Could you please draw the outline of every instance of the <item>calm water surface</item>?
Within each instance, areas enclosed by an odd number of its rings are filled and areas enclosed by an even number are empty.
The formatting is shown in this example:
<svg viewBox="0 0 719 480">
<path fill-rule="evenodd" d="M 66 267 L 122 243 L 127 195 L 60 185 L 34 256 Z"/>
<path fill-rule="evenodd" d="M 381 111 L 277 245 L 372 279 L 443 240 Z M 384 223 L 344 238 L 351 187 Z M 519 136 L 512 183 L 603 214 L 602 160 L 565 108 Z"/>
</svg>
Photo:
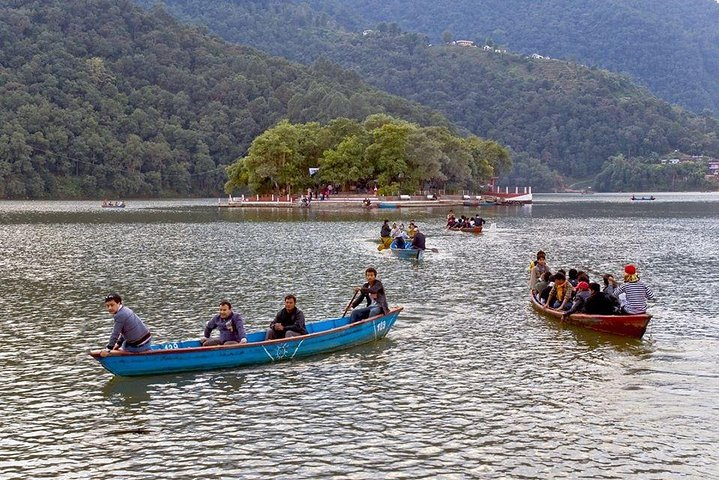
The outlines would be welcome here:
<svg viewBox="0 0 719 480">
<path fill-rule="evenodd" d="M 4 478 L 218 478 L 719 478 L 719 194 L 656 195 L 656 202 L 630 202 L 627 195 L 538 195 L 533 206 L 482 209 L 488 232 L 475 236 L 442 230 L 446 209 L 398 212 L 219 210 L 215 200 L 131 202 L 125 210 L 102 210 L 97 202 L 0 202 L 0 477 Z M 105 345 L 113 322 L 100 303 L 106 292 L 118 291 L 151 328 L 156 341 L 198 337 L 221 299 L 230 298 L 252 329 L 265 327 L 291 291 L 309 320 L 340 315 L 368 265 L 378 268 L 391 304 L 406 307 L 386 340 L 341 352 L 292 362 L 242 369 L 130 379 L 112 378 L 86 352 Z M 527 264 L 538 249 L 546 250 L 550 267 L 587 269 L 596 280 L 604 272 L 621 273 L 624 263 L 633 262 L 658 297 L 649 310 L 655 315 L 643 340 L 625 339 L 566 327 L 533 313 L 526 298 Z M 385 216 L 393 220 L 416 220 L 439 253 L 429 253 L 423 262 L 401 261 L 378 251 L 373 241 Z"/>
</svg>

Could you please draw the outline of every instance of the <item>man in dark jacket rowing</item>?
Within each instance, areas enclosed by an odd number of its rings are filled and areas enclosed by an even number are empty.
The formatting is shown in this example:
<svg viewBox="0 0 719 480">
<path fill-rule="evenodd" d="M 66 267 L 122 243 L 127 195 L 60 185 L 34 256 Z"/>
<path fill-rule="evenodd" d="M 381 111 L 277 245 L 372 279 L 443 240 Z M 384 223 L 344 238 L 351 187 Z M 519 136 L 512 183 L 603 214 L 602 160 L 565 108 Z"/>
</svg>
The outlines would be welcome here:
<svg viewBox="0 0 719 480">
<path fill-rule="evenodd" d="M 244 325 L 244 320 L 239 313 L 233 312 L 231 303 L 227 300 L 220 301 L 219 311 L 206 325 L 203 336 L 200 341 L 203 346 L 225 345 L 229 344 L 246 343 L 247 341 Z M 214 329 L 218 329 L 220 333 L 219 338 L 211 339 L 211 334 Z"/>
<path fill-rule="evenodd" d="M 151 334 L 149 330 L 138 316 L 130 309 L 122 304 L 122 298 L 117 294 L 114 293 L 107 296 L 104 303 L 107 310 L 114 317 L 114 326 L 108 343 L 105 349 L 100 352 L 101 357 L 106 357 L 114 350 L 120 350 L 133 353 L 137 353 L 149 350 L 151 345 Z"/>
<path fill-rule="evenodd" d="M 305 326 L 305 318 L 303 312 L 296 308 L 296 297 L 293 295 L 287 295 L 284 300 L 285 307 L 279 311 L 267 330 L 265 339 L 270 340 L 290 337 L 304 335 L 308 333 Z"/>
<path fill-rule="evenodd" d="M 380 314 L 387 314 L 389 310 L 382 282 L 376 278 L 378 272 L 371 267 L 366 269 L 365 274 L 367 281 L 362 287 L 356 287 L 354 291 L 362 293 L 352 305 L 353 309 L 350 319 L 350 324 Z M 366 300 L 368 306 L 360 308 L 356 308 L 361 304 L 363 300 Z"/>
<path fill-rule="evenodd" d="M 414 236 L 412 240 L 412 249 L 426 250 L 426 237 L 419 229 L 419 227 L 415 226 L 415 231 Z"/>
</svg>

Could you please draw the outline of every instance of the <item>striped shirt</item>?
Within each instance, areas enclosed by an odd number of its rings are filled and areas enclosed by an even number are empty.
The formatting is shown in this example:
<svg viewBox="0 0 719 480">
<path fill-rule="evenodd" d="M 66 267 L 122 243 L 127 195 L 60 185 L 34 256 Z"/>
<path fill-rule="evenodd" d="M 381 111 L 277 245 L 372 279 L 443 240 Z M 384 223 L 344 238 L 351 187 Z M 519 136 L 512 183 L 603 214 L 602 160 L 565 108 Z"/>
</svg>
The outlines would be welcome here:
<svg viewBox="0 0 719 480">
<path fill-rule="evenodd" d="M 623 292 L 626 296 L 626 303 L 623 307 L 626 312 L 632 314 L 646 313 L 647 304 L 646 300 L 655 298 L 654 297 L 652 290 L 640 281 L 625 283 L 618 287 L 614 291 L 614 295 L 618 296 Z"/>
</svg>

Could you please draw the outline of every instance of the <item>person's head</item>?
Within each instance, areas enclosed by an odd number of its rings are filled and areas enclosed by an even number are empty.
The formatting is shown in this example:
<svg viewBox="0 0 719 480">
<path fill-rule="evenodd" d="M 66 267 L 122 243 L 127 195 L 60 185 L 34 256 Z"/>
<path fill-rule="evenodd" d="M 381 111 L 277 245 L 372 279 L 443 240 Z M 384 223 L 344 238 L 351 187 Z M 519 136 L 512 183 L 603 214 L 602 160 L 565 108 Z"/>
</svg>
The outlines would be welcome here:
<svg viewBox="0 0 719 480">
<path fill-rule="evenodd" d="M 578 275 L 578 271 L 576 269 L 572 268 L 571 268 L 568 273 L 568 278 L 571 279 L 576 279 Z"/>
<path fill-rule="evenodd" d="M 396 228 L 397 227 L 397 223 L 395 222 L 393 222 L 392 225 L 393 228 Z"/>
<path fill-rule="evenodd" d="M 634 282 L 638 281 L 638 277 L 636 268 L 634 265 L 630 264 L 625 266 L 624 281 L 627 282 Z"/>
<path fill-rule="evenodd" d="M 600 286 L 599 284 L 595 282 L 591 282 L 590 284 L 589 282 L 589 288 L 592 294 L 592 295 L 596 294 L 600 292 Z"/>
<path fill-rule="evenodd" d="M 560 271 L 558 271 L 554 276 L 554 282 L 558 285 L 562 285 L 566 282 L 566 278 L 564 274 Z"/>
<path fill-rule="evenodd" d="M 579 282 L 585 282 L 589 283 L 589 278 L 587 274 L 587 273 L 580 271 L 579 273 L 578 271 L 577 280 Z"/>
<path fill-rule="evenodd" d="M 605 287 L 609 285 L 610 283 L 613 284 L 614 284 L 614 278 L 612 274 L 604 274 L 603 277 L 603 282 Z"/>
<path fill-rule="evenodd" d="M 227 300 L 222 300 L 219 305 L 219 314 L 221 318 L 225 319 L 229 317 L 232 313 L 232 307 L 231 303 Z"/>
<path fill-rule="evenodd" d="M 114 315 L 121 308 L 122 304 L 122 299 L 117 293 L 113 293 L 106 296 L 104 300 L 105 307 L 110 314 Z"/>
<path fill-rule="evenodd" d="M 558 271 L 557 269 L 557 274 L 561 274 L 560 273 L 565 277 L 566 280 L 566 271 L 563 269 L 559 269 Z"/>
<path fill-rule="evenodd" d="M 589 286 L 588 282 L 584 281 L 580 281 L 582 282 L 578 282 L 577 286 L 577 290 L 582 291 L 584 291 L 589 290 Z"/>
<path fill-rule="evenodd" d="M 543 257 L 538 257 L 536 261 L 536 265 L 546 265 L 546 261 L 545 257 L 541 256 Z"/>
<path fill-rule="evenodd" d="M 296 298 L 293 294 L 289 294 L 285 296 L 284 300 L 285 308 L 288 312 L 293 310 L 295 308 L 296 304 Z"/>
<path fill-rule="evenodd" d="M 389 222 L 388 218 L 387 220 L 386 218 L 384 221 L 384 224 L 388 224 Z"/>
<path fill-rule="evenodd" d="M 375 268 L 371 267 L 370 267 L 365 270 L 365 276 L 369 283 L 373 283 L 375 280 L 377 276 L 377 272 Z"/>
<path fill-rule="evenodd" d="M 545 271 L 541 276 L 541 280 L 545 282 L 549 282 L 551 277 L 551 275 L 549 271 Z"/>
<path fill-rule="evenodd" d="M 540 250 L 539 250 L 536 255 L 537 260 L 540 260 L 538 259 L 542 258 L 546 260 L 546 255 L 544 251 Z M 476 215 L 479 216 L 479 215 L 480 214 Z"/>
</svg>

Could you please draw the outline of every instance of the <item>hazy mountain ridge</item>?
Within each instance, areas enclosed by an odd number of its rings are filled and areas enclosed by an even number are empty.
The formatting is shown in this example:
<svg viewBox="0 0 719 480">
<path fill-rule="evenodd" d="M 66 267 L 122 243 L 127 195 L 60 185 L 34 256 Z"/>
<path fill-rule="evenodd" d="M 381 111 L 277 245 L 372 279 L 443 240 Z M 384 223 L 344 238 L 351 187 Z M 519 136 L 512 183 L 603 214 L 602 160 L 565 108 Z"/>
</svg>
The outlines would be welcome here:
<svg viewBox="0 0 719 480">
<path fill-rule="evenodd" d="M 397 25 L 381 24 L 364 33 L 343 30 L 341 25 L 357 27 L 361 22 L 346 2 L 323 2 L 323 11 L 313 9 L 317 2 L 300 1 L 288 2 L 272 1 L 235 3 L 223 1 L 168 0 L 164 3 L 171 12 L 186 20 L 201 21 L 230 41 L 250 44 L 258 48 L 296 60 L 309 62 L 324 56 L 356 72 L 369 82 L 389 92 L 414 100 L 442 111 L 451 119 L 476 134 L 509 145 L 524 162 L 545 169 L 539 176 L 553 183 L 548 167 L 563 175 L 583 177 L 595 175 L 608 158 L 617 154 L 650 156 L 676 150 L 697 154 L 717 152 L 717 123 L 710 117 L 696 117 L 657 99 L 622 76 L 565 61 L 537 59 L 510 53 L 487 52 L 480 48 L 437 45 L 428 46 L 429 39 L 423 34 L 402 32 Z M 338 4 L 343 9 L 342 16 L 334 17 L 327 12 Z M 526 179 L 528 173 L 517 172 Z"/>
<path fill-rule="evenodd" d="M 375 25 L 380 22 L 396 22 L 402 29 L 425 33 L 435 42 L 440 41 L 447 30 L 456 39 L 465 38 L 482 44 L 488 39 L 513 51 L 526 54 L 536 53 L 627 73 L 662 98 L 697 112 L 708 109 L 716 116 L 719 110 L 719 4 L 706 0 L 639 0 L 632 2 L 617 0 L 588 0 L 581 2 L 570 0 L 556 0 L 537 2 L 526 0 L 369 0 L 361 3 L 349 0 L 307 1 L 319 14 L 341 10 L 347 19 L 346 25 L 355 29 L 358 24 Z"/>
</svg>

